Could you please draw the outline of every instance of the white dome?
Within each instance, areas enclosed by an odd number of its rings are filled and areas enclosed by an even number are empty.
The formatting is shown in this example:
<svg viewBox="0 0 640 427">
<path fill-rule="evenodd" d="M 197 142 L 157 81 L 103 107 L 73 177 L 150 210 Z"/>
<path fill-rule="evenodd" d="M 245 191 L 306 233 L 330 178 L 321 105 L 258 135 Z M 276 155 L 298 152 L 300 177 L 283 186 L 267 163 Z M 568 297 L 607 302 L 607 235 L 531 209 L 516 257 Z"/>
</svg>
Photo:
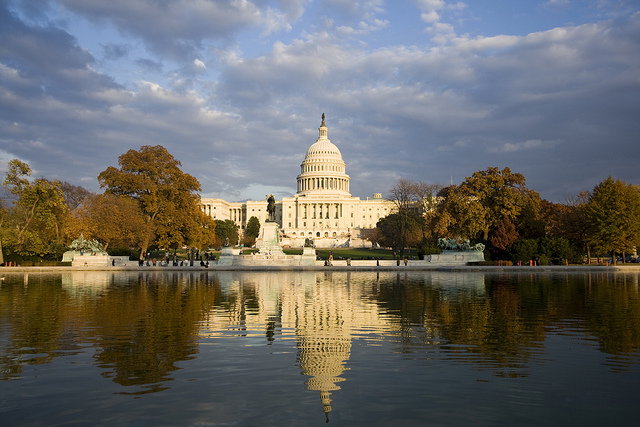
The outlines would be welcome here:
<svg viewBox="0 0 640 427">
<path fill-rule="evenodd" d="M 337 159 L 342 160 L 341 152 L 340 151 L 335 144 L 331 143 L 328 139 L 320 139 L 310 146 L 305 156 L 305 160 L 310 159 L 329 158 L 333 160 Z"/>
<path fill-rule="evenodd" d="M 297 194 L 334 195 L 339 195 L 350 196 L 349 189 L 349 177 L 345 172 L 345 164 L 342 158 L 340 150 L 327 137 L 327 128 L 324 121 L 324 113 L 319 131 L 319 138 L 308 149 L 304 160 L 301 165 L 301 173 L 297 178 Z"/>
</svg>

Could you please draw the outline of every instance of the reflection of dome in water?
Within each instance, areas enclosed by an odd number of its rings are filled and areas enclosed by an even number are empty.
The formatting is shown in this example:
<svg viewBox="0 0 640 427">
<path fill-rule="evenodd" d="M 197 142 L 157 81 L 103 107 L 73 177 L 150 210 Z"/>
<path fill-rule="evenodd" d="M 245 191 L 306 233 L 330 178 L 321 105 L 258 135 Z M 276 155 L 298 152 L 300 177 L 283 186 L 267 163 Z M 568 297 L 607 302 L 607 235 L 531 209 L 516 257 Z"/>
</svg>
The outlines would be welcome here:
<svg viewBox="0 0 640 427">
<path fill-rule="evenodd" d="M 325 414 L 331 413 L 331 406 L 330 391 L 335 391 L 341 388 L 336 384 L 346 380 L 340 377 L 345 369 L 344 364 L 349 358 L 351 347 L 351 338 L 347 335 L 340 336 L 336 335 L 332 336 L 328 330 L 326 335 L 321 336 L 311 335 L 300 336 L 298 344 L 299 350 L 298 355 L 299 365 L 304 374 L 311 377 L 305 383 L 308 390 L 320 391 L 320 396 Z"/>
<path fill-rule="evenodd" d="M 344 381 L 344 379 L 339 377 L 344 372 L 344 362 L 349 359 L 351 347 L 351 341 L 349 336 L 337 337 L 314 337 L 309 335 L 299 338 L 298 347 L 299 347 L 298 358 L 300 366 L 305 374 L 313 377 L 306 382 L 308 390 L 337 390 L 341 388 L 334 383 Z"/>
<path fill-rule="evenodd" d="M 346 381 L 341 376 L 345 369 L 345 363 L 349 360 L 351 348 L 351 326 L 353 322 L 353 307 L 347 291 L 344 287 L 329 285 L 325 286 L 318 285 L 312 295 L 305 295 L 314 302 L 303 304 L 304 310 L 298 312 L 297 326 L 298 344 L 298 362 L 303 374 L 310 377 L 305 383 L 307 390 L 319 391 L 324 413 L 328 415 L 331 410 L 330 392 L 340 389 L 339 382 Z"/>
<path fill-rule="evenodd" d="M 324 272 L 288 273 L 282 272 L 271 275 L 246 272 L 239 281 L 233 273 L 219 273 L 220 283 L 229 293 L 229 300 L 236 302 L 223 310 L 213 310 L 207 319 L 207 327 L 215 335 L 232 325 L 244 324 L 248 330 L 262 330 L 272 319 L 279 319 L 282 338 L 287 338 L 290 333 L 295 334 L 297 350 L 297 364 L 302 374 L 307 377 L 304 384 L 307 390 L 318 392 L 327 419 L 331 410 L 331 393 L 340 389 L 340 383 L 347 380 L 342 377 L 350 357 L 353 331 L 366 329 L 372 332 L 377 328 L 384 330 L 398 327 L 397 323 L 390 323 L 388 318 L 380 316 L 377 304 L 360 297 L 367 292 L 364 287 L 376 281 L 377 273 L 361 273 L 359 282 L 351 282 L 348 274 L 333 274 L 329 279 Z M 258 303 L 257 308 L 250 308 L 246 305 L 250 299 L 243 295 L 250 290 L 255 293 Z M 277 335 L 266 338 L 280 339 Z"/>
</svg>

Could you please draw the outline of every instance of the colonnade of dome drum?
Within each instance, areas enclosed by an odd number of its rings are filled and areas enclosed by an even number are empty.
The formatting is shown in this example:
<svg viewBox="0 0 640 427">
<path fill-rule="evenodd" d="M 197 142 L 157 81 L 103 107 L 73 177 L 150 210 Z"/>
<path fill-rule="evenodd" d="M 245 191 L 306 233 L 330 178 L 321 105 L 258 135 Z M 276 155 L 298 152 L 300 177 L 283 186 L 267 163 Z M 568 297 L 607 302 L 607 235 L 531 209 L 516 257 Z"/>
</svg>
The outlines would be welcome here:
<svg viewBox="0 0 640 427">
<path fill-rule="evenodd" d="M 325 193 L 350 195 L 349 182 L 350 178 L 345 172 L 346 166 L 339 150 L 327 137 L 327 128 L 325 124 L 323 114 L 323 119 L 319 131 L 319 136 L 317 140 L 308 150 L 304 160 L 301 165 L 301 173 L 297 178 L 297 194 L 311 193 L 316 194 L 321 192 Z"/>
</svg>

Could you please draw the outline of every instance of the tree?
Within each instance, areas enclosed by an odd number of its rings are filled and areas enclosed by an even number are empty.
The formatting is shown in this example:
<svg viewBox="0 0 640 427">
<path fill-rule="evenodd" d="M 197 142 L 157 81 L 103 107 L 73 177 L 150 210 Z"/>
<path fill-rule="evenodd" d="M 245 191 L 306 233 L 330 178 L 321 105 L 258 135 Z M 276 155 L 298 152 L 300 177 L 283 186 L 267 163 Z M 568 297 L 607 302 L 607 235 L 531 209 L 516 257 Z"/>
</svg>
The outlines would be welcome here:
<svg viewBox="0 0 640 427">
<path fill-rule="evenodd" d="M 88 196 L 77 211 L 78 229 L 75 234 L 83 233 L 85 239 L 95 239 L 102 243 L 105 250 L 110 247 L 121 248 L 127 248 L 140 247 L 141 243 L 148 234 L 147 225 L 136 201 L 126 196 L 118 196 L 110 194 Z"/>
<path fill-rule="evenodd" d="M 1 223 L 10 229 L 10 233 L 5 237 L 16 252 L 22 255 L 44 255 L 50 252 L 52 243 L 60 243 L 61 235 L 61 230 L 58 226 L 62 216 L 66 215 L 67 209 L 59 181 L 51 181 L 41 178 L 30 181 L 31 169 L 29 165 L 14 158 L 8 164 L 8 170 L 2 186 L 12 195 L 12 206 L 7 210 L 6 222 Z"/>
<path fill-rule="evenodd" d="M 589 192 L 582 191 L 576 197 L 567 197 L 564 203 L 554 203 L 543 200 L 541 204 L 541 217 L 545 225 L 545 234 L 551 237 L 564 237 L 571 241 L 578 243 L 583 243 L 586 231 L 585 206 L 591 196 Z"/>
<path fill-rule="evenodd" d="M 490 231 L 489 239 L 492 245 L 496 248 L 502 251 L 506 250 L 517 240 L 519 235 L 513 222 L 506 217 L 501 219 L 491 232 Z"/>
<path fill-rule="evenodd" d="M 637 186 L 628 185 L 619 179 L 614 181 L 612 177 L 608 177 L 594 188 L 590 197 L 584 208 L 587 227 L 586 236 L 586 241 L 596 249 L 601 251 L 613 253 L 615 260 L 615 252 L 629 252 L 640 243 L 640 191 Z"/>
<path fill-rule="evenodd" d="M 204 250 L 212 246 L 216 246 L 217 241 L 217 237 L 215 233 L 216 227 L 216 223 L 212 218 L 201 211 L 197 211 L 199 212 L 194 216 L 196 227 L 189 230 L 189 232 L 187 236 L 188 240 L 192 242 L 192 246 L 199 249 Z"/>
<path fill-rule="evenodd" d="M 130 150 L 118 158 L 119 170 L 111 166 L 97 176 L 101 187 L 106 188 L 105 192 L 113 195 L 130 197 L 137 202 L 145 221 L 145 228 L 148 232 L 141 244 L 141 257 L 147 250 L 150 244 L 155 243 L 162 247 L 179 247 L 190 243 L 189 238 L 193 238 L 189 230 L 199 230 L 199 196 L 196 192 L 201 190 L 198 180 L 180 169 L 181 163 L 172 156 L 163 146 L 142 146 L 139 151 Z"/>
<path fill-rule="evenodd" d="M 471 177 L 467 177 L 463 183 L 458 186 L 445 187 L 438 195 L 439 200 L 436 217 L 433 223 L 439 232 L 454 237 L 468 238 L 472 240 L 479 239 L 487 241 L 489 234 L 504 218 L 514 223 L 517 229 L 520 224 L 523 231 L 535 228 L 540 197 L 538 193 L 526 187 L 526 180 L 522 174 L 514 173 L 507 167 L 501 170 L 495 167 L 490 167 L 486 170 L 475 172 Z"/>
<path fill-rule="evenodd" d="M 423 216 L 435 208 L 436 194 L 441 186 L 437 184 L 430 184 L 423 182 L 416 183 L 406 179 L 400 179 L 397 184 L 393 186 L 390 192 L 389 198 L 395 205 L 397 217 L 394 218 L 394 223 L 393 227 L 389 227 L 381 233 L 387 238 L 391 238 L 394 242 L 392 246 L 398 250 L 401 258 L 403 256 L 405 247 L 415 243 L 415 229 L 413 229 L 417 221 L 415 215 Z M 427 223 L 423 220 L 417 222 L 421 224 L 420 233 L 423 240 L 426 239 L 428 232 L 426 227 Z M 390 236 L 386 234 L 392 230 L 395 230 L 396 236 Z M 408 241 L 412 238 L 412 242 Z"/>
<path fill-rule="evenodd" d="M 544 263 L 544 259 L 550 260 L 558 264 L 562 264 L 566 261 L 573 263 L 580 262 L 581 256 L 578 245 L 572 243 L 567 239 L 563 237 L 544 237 L 539 240 L 538 246 L 541 263 Z"/>
<path fill-rule="evenodd" d="M 403 247 L 416 246 L 422 241 L 422 231 L 424 222 L 424 218 L 416 212 L 408 211 L 403 215 L 396 213 L 391 214 L 379 220 L 376 227 L 378 231 L 374 236 L 376 243 L 384 247 L 392 247 L 395 252 L 399 252 L 399 256 L 403 258 Z"/>
<path fill-rule="evenodd" d="M 93 193 L 83 187 L 74 185 L 67 182 L 61 182 L 60 187 L 62 191 L 67 210 L 66 214 L 60 217 L 58 227 L 61 232 L 61 236 L 65 243 L 68 244 L 79 236 L 77 220 L 76 212 L 82 206 L 83 202 L 95 194 Z"/>
<path fill-rule="evenodd" d="M 438 194 L 439 202 L 436 214 L 431 218 L 432 228 L 438 237 L 448 237 L 468 239 L 472 240 L 476 239 L 483 230 L 487 229 L 485 209 L 479 198 L 466 196 L 456 185 L 443 188 Z"/>
<path fill-rule="evenodd" d="M 513 256 L 514 261 L 528 262 L 534 259 L 537 254 L 538 250 L 538 244 L 537 240 L 533 239 L 520 239 L 514 243 L 511 249 Z"/>
<path fill-rule="evenodd" d="M 399 250 L 401 258 L 403 256 L 407 238 L 408 220 L 408 216 L 415 198 L 414 189 L 414 184 L 408 180 L 404 179 L 400 179 L 396 185 L 391 188 L 389 198 L 395 205 L 397 213 L 394 218 L 387 221 L 381 221 L 380 223 L 390 225 L 381 233 L 387 237 L 391 237 L 392 244 L 387 246 L 393 246 L 394 250 Z M 391 236 L 387 233 L 395 233 Z"/>
<path fill-rule="evenodd" d="M 255 243 L 256 240 L 259 235 L 260 231 L 260 222 L 257 217 L 253 216 L 249 218 L 244 234 L 243 244 L 248 247 L 252 247 Z"/>
<path fill-rule="evenodd" d="M 225 220 L 214 220 L 215 224 L 216 246 L 222 246 L 228 238 L 229 244 L 234 245 L 238 240 L 239 232 L 238 227 L 234 221 L 229 219 Z"/>
<path fill-rule="evenodd" d="M 81 205 L 84 200 L 93 195 L 92 192 L 83 187 L 74 185 L 67 182 L 63 182 L 59 184 L 61 189 L 62 190 L 65 202 L 69 210 L 72 211 L 76 209 Z"/>
<path fill-rule="evenodd" d="M 420 209 L 420 213 L 424 215 L 426 213 L 434 210 L 437 205 L 437 193 L 444 187 L 439 184 L 433 184 L 420 181 L 412 185 L 412 193 Z"/>
</svg>

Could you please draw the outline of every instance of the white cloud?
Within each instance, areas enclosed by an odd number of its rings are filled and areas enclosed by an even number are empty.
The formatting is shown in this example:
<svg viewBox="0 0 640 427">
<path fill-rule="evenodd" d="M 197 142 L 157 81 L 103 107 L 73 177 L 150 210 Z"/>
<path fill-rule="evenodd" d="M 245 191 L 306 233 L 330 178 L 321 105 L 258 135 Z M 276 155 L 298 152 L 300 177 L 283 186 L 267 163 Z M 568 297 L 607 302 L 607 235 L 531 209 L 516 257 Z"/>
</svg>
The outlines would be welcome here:
<svg viewBox="0 0 640 427">
<path fill-rule="evenodd" d="M 555 6 L 553 7 L 559 6 L 563 7 L 570 6 L 570 0 L 547 0 L 544 4 L 544 6 Z"/>
<path fill-rule="evenodd" d="M 424 12 L 420 14 L 422 21 L 423 21 L 430 24 L 436 23 L 439 21 L 440 17 L 437 11 L 435 10 L 429 10 L 431 11 Z"/>
<path fill-rule="evenodd" d="M 540 149 L 552 149 L 559 141 L 545 141 L 538 139 L 533 140 L 529 140 L 521 142 L 513 143 L 506 143 L 500 146 L 493 149 L 492 151 L 499 153 L 504 152 L 508 153 L 526 151 Z"/>
<path fill-rule="evenodd" d="M 206 67 L 204 63 L 200 60 L 196 58 L 193 62 L 194 66 L 197 68 L 202 69 L 206 69 Z"/>
</svg>

